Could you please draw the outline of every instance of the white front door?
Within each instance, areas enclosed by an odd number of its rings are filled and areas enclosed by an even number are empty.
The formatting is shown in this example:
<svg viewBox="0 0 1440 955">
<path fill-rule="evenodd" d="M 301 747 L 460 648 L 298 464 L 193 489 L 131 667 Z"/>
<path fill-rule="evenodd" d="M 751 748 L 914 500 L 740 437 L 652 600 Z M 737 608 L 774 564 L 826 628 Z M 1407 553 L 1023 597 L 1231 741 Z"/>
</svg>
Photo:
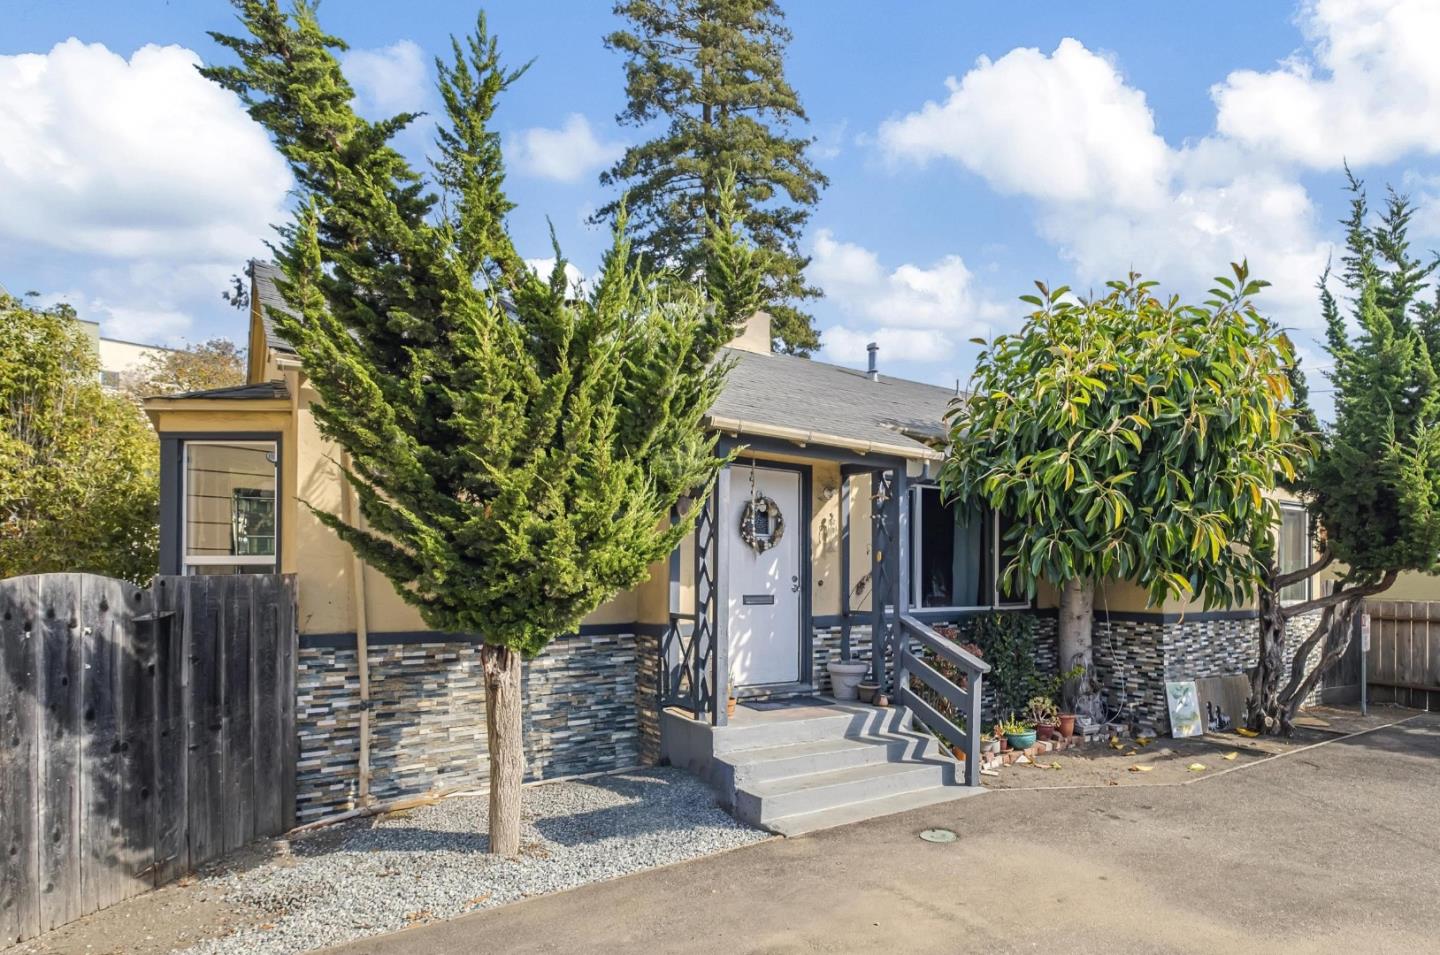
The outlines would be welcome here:
<svg viewBox="0 0 1440 955">
<path fill-rule="evenodd" d="M 783 521 L 783 531 L 775 544 L 759 553 L 741 537 L 741 525 L 745 510 L 752 499 L 750 466 L 736 464 L 720 476 L 728 483 L 721 532 L 730 535 L 727 558 L 730 671 L 733 688 L 798 682 L 801 678 L 801 624 L 803 600 L 802 545 L 804 536 L 801 475 L 795 471 L 754 467 L 754 495 L 772 499 Z"/>
</svg>

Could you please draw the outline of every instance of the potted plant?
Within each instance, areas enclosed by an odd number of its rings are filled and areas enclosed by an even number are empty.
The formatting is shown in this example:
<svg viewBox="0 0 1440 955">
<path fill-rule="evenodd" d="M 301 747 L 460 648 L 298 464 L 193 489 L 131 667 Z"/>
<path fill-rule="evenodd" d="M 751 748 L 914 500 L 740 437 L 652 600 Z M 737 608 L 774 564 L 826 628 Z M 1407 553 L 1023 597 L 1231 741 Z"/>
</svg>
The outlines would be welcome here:
<svg viewBox="0 0 1440 955">
<path fill-rule="evenodd" d="M 832 695 L 837 700 L 852 701 L 858 699 L 857 687 L 870 668 L 869 664 L 862 662 L 831 660 L 825 665 L 831 679 Z"/>
<path fill-rule="evenodd" d="M 1085 668 L 1081 665 L 1076 665 L 1069 670 L 1055 677 L 1051 698 L 1059 701 L 1063 687 L 1069 682 L 1082 679 L 1085 675 Z M 1068 712 L 1058 712 L 1059 733 L 1062 738 L 1068 739 L 1073 736 L 1077 718 L 1076 714 Z"/>
<path fill-rule="evenodd" d="M 1010 719 L 1003 721 L 997 725 L 997 730 L 1004 735 L 1011 747 L 1018 750 L 1025 750 L 1035 745 L 1036 739 L 1036 731 L 1034 725 L 1027 721 L 1015 718 L 1013 714 Z"/>
<path fill-rule="evenodd" d="M 870 680 L 866 679 L 861 681 L 856 688 L 858 696 L 860 701 L 866 703 L 873 703 L 878 692 L 879 688 L 878 684 Z"/>
<path fill-rule="evenodd" d="M 987 731 L 981 734 L 981 749 L 983 753 L 991 755 L 998 754 L 1001 749 L 1002 741 L 992 732 Z"/>
<path fill-rule="evenodd" d="M 1058 708 L 1053 700 L 1045 696 L 1037 696 L 1030 699 L 1027 704 L 1027 713 L 1028 721 L 1036 726 L 1041 738 L 1050 739 L 1054 737 L 1058 731 L 1060 724 Z"/>
</svg>

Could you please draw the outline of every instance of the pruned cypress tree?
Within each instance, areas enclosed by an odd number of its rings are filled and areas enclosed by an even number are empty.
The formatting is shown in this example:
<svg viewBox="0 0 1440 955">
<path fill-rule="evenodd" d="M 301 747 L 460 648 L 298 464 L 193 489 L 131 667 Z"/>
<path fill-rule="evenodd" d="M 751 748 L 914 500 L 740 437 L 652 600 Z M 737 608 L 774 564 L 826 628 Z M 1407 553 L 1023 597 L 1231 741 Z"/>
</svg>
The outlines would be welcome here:
<svg viewBox="0 0 1440 955">
<path fill-rule="evenodd" d="M 603 185 L 622 187 L 623 193 L 595 213 L 594 222 L 613 222 L 627 208 L 632 215 L 637 255 L 650 267 L 675 268 L 687 275 L 699 275 L 706 258 L 707 222 L 715 217 L 722 179 L 732 173 L 747 236 L 765 252 L 762 304 L 772 315 L 772 334 L 781 351 L 806 356 L 821 343 L 803 303 L 822 294 L 803 275 L 809 260 L 800 252 L 800 236 L 827 180 L 806 154 L 812 139 L 792 131 L 808 121 L 798 95 L 785 76 L 784 53 L 791 36 L 777 0 L 619 0 L 613 10 L 629 24 L 606 37 L 606 45 L 625 56 L 627 106 L 617 119 L 636 128 L 664 123 L 651 139 L 631 147 L 600 179 Z"/>
<path fill-rule="evenodd" d="M 563 259 L 547 277 L 533 275 L 507 236 L 500 141 L 489 125 L 497 98 L 520 74 L 505 69 L 483 19 L 437 68 L 446 121 L 440 125 L 433 188 L 388 142 L 413 116 L 370 122 L 358 116 L 334 53 L 344 44 L 321 30 L 312 4 L 301 1 L 287 14 L 275 0 L 235 0 L 247 37 L 214 36 L 239 58 L 239 65 L 205 69 L 205 75 L 240 95 L 289 160 L 304 201 L 278 252 L 286 277 L 281 290 L 297 314 L 272 313 L 323 401 L 311 407 L 322 433 L 349 453 L 345 476 L 356 492 L 363 526 L 315 512 L 367 562 L 384 573 L 433 630 L 479 634 L 483 641 L 491 779 L 491 851 L 511 855 L 518 849 L 522 763 L 521 665 L 616 593 L 640 582 L 689 530 L 694 517 L 671 522 L 672 506 L 709 485 L 721 462 L 700 423 L 724 378 L 714 354 L 756 302 L 750 249 L 719 224 L 712 227 L 708 289 L 636 271 L 621 221 L 594 290 L 577 298 L 565 281 Z"/>
<path fill-rule="evenodd" d="M 1321 552 L 1313 564 L 1281 575 L 1273 566 L 1261 599 L 1260 662 L 1253 679 L 1248 719 L 1254 729 L 1289 733 L 1295 714 L 1326 671 L 1343 657 L 1351 638 L 1351 624 L 1365 597 L 1385 591 L 1402 571 L 1436 572 L 1440 567 L 1440 378 L 1435 361 L 1440 342 L 1435 304 L 1421 299 L 1437 266 L 1412 256 L 1407 233 L 1413 210 L 1408 198 L 1390 191 L 1385 208 L 1373 222 L 1362 184 L 1352 177 L 1346 244 L 1339 279 L 1349 299 L 1349 318 L 1328 286 L 1329 271 L 1318 283 L 1335 399 L 1335 421 L 1317 434 L 1318 452 L 1296 482 L 1322 540 Z M 1283 605 L 1278 596 L 1285 587 L 1307 581 L 1333 565 L 1342 567 L 1330 593 Z M 1319 621 L 1295 649 L 1288 670 L 1285 663 L 1288 622 L 1319 610 Z M 1318 648 L 1320 659 L 1312 665 L 1311 656 Z"/>
</svg>

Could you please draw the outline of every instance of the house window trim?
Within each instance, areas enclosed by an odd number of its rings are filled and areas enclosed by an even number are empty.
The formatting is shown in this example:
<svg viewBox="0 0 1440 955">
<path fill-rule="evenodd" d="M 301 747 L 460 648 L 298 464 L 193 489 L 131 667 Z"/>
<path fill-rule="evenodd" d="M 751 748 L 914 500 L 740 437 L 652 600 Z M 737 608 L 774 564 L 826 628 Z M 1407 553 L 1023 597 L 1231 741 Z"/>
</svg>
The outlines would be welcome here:
<svg viewBox="0 0 1440 955">
<path fill-rule="evenodd" d="M 917 483 L 910 486 L 910 607 L 925 614 L 944 613 L 971 613 L 998 610 L 1020 610 L 1033 608 L 1032 600 L 1003 603 L 993 599 L 989 604 L 948 606 L 924 606 L 922 599 L 923 576 L 921 565 L 923 522 L 923 502 L 925 490 L 938 490 L 938 485 L 933 483 Z M 990 546 L 991 594 L 999 596 L 1001 573 L 999 515 L 998 511 L 990 510 L 989 530 Z"/>
<path fill-rule="evenodd" d="M 161 574 L 191 575 L 191 566 L 270 566 L 273 573 L 282 573 L 284 554 L 283 538 L 285 523 L 282 505 L 285 457 L 283 434 L 275 431 L 207 432 L 161 432 L 163 468 L 162 473 L 162 496 L 166 486 L 174 489 L 173 502 L 162 511 L 162 520 L 169 528 L 162 527 Z M 186 500 L 188 447 L 192 445 L 267 445 L 273 448 L 276 492 L 275 535 L 275 554 L 273 558 L 248 556 L 209 555 L 187 558 L 185 537 L 187 506 Z M 163 480 L 167 471 L 171 477 L 169 481 Z M 167 452 L 166 445 L 174 450 Z"/>
<path fill-rule="evenodd" d="M 1300 567 L 1306 567 L 1313 562 L 1314 550 L 1314 541 L 1306 507 L 1301 504 L 1282 501 L 1278 505 L 1283 516 L 1276 530 L 1276 556 L 1278 561 L 1280 547 L 1284 539 L 1284 512 L 1299 513 L 1306 518 L 1303 525 L 1303 557 Z M 1282 607 L 1299 605 L 1312 599 L 1314 591 L 1314 579 L 1313 575 L 1301 581 L 1305 588 L 1305 594 L 1298 598 L 1287 599 L 1281 596 L 1279 602 Z M 1288 571 L 1280 570 L 1277 572 L 1284 573 Z M 1280 588 L 1282 596 L 1284 588 Z"/>
</svg>

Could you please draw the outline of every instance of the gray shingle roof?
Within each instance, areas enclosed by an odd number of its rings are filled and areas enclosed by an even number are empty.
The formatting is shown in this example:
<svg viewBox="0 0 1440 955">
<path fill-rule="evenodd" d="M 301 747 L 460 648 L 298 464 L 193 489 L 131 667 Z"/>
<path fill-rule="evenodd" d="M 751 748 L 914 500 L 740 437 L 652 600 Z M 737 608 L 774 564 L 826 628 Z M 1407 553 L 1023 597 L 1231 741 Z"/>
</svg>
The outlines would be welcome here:
<svg viewBox="0 0 1440 955">
<path fill-rule="evenodd" d="M 294 354 L 294 348 L 278 333 L 270 316 L 270 309 L 274 308 L 293 315 L 293 310 L 288 306 L 275 283 L 276 279 L 282 277 L 282 271 L 275 264 L 258 260 L 251 260 L 252 275 L 254 279 L 254 293 L 260 305 L 260 315 L 267 343 L 272 349 Z"/>
<path fill-rule="evenodd" d="M 807 433 L 815 444 L 873 445 L 876 451 L 926 457 L 935 456 L 927 442 L 944 438 L 943 415 L 955 393 L 953 389 L 882 375 L 879 381 L 869 381 L 864 371 L 800 358 L 728 348 L 723 352 L 735 360 L 723 393 L 709 413 L 718 428 L 746 432 L 747 428 L 776 429 Z M 275 264 L 254 260 L 252 266 L 267 342 L 272 348 L 293 354 L 293 347 L 276 332 L 267 310 L 272 307 L 290 312 L 274 281 L 283 274 Z M 266 394 L 235 397 L 271 397 Z"/>
<path fill-rule="evenodd" d="M 865 444 L 918 457 L 932 457 L 935 453 L 925 441 L 944 438 L 943 415 L 956 393 L 953 389 L 882 375 L 879 381 L 870 381 L 863 371 L 786 355 L 758 353 L 729 348 L 723 352 L 735 361 L 722 394 L 709 413 L 713 423 L 724 431 L 734 428 L 745 434 L 747 425 L 810 433 L 813 444 Z"/>
<path fill-rule="evenodd" d="M 254 384 L 246 384 L 159 396 L 156 397 L 165 400 L 192 399 L 219 399 L 242 400 L 271 399 L 289 399 L 288 389 L 284 381 L 277 380 Z"/>
</svg>

